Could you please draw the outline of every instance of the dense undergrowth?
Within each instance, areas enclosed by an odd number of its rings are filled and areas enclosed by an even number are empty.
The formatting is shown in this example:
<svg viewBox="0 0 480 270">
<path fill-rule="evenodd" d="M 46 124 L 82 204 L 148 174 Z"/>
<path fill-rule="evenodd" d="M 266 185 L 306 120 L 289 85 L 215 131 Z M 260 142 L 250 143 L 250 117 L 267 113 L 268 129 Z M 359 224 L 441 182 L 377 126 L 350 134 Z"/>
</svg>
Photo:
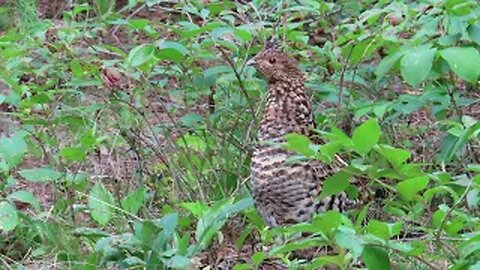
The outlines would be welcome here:
<svg viewBox="0 0 480 270">
<path fill-rule="evenodd" d="M 264 261 L 277 262 L 292 269 L 318 269 L 329 263 L 347 270 L 361 260 L 368 269 L 480 269 L 480 143 L 480 99 L 478 84 L 480 72 L 480 5 L 476 0 L 386 1 L 127 1 L 77 1 L 48 16 L 46 10 L 57 1 L 16 0 L 0 6 L 0 212 L 0 263 L 3 269 L 173 269 L 214 269 L 221 266 L 231 269 L 258 269 Z M 290 135 L 285 146 L 299 153 L 299 158 L 315 158 L 329 163 L 335 154 L 343 154 L 350 166 L 325 181 L 321 197 L 346 190 L 353 197 L 359 191 L 347 181 L 353 175 L 360 177 L 381 194 L 369 206 L 350 213 L 329 212 L 317 215 L 311 223 L 269 230 L 253 207 L 248 188 L 249 160 L 264 99 L 266 83 L 245 62 L 273 37 L 300 63 L 311 91 L 319 133 L 328 143 L 316 146 L 300 135 Z M 297 250 L 329 246 L 336 252 L 304 260 L 290 255 Z M 309 232 L 309 237 L 299 237 L 299 232 Z M 376 209 L 376 216 L 369 216 L 370 209 Z"/>
</svg>

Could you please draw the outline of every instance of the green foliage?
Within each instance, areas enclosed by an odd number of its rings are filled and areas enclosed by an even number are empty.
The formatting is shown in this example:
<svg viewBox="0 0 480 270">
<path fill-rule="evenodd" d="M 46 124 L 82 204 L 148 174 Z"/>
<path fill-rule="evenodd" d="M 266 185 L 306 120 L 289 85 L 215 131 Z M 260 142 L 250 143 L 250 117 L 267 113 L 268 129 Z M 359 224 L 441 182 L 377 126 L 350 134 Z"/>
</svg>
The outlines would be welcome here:
<svg viewBox="0 0 480 270">
<path fill-rule="evenodd" d="M 0 7 L 0 227 L 0 260 L 8 269 L 58 266 L 62 269 L 118 268 L 123 269 L 196 269 L 221 261 L 221 247 L 255 246 L 248 259 L 231 262 L 231 269 L 257 269 L 266 259 L 281 262 L 291 268 L 318 269 L 331 263 L 347 270 L 360 261 L 369 269 L 428 269 L 446 265 L 449 269 L 477 269 L 480 258 L 480 195 L 478 85 L 480 74 L 480 5 L 474 0 L 404 1 L 250 1 L 245 5 L 238 1 L 130 1 L 124 4 L 109 0 L 81 1 L 59 11 L 55 18 L 46 18 L 44 7 L 31 0 L 18 0 Z M 310 223 L 268 229 L 255 209 L 245 181 L 249 174 L 249 163 L 265 95 L 265 83 L 246 62 L 274 36 L 289 55 L 296 56 L 313 95 L 313 108 L 318 125 L 315 131 L 323 144 L 299 134 L 288 134 L 279 146 L 298 154 L 287 162 L 301 162 L 314 158 L 327 164 L 345 162 L 345 167 L 323 181 L 320 200 L 344 191 L 352 200 L 363 196 L 353 178 L 373 190 L 373 200 L 362 208 L 343 213 L 332 211 L 317 214 Z M 335 250 L 335 254 L 316 254 L 313 258 L 301 259 L 291 254 L 302 254 L 305 248 Z"/>
</svg>

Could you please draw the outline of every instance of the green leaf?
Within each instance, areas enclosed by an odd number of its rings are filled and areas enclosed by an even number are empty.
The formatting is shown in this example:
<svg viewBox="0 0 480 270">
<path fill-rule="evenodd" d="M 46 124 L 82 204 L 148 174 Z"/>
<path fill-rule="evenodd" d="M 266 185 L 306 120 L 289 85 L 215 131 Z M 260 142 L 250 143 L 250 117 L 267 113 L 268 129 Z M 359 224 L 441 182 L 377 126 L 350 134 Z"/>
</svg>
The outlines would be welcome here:
<svg viewBox="0 0 480 270">
<path fill-rule="evenodd" d="M 346 190 L 349 184 L 349 179 L 351 176 L 351 174 L 343 170 L 342 170 L 327 178 L 324 183 L 320 194 L 319 197 L 321 199 L 331 196 L 340 192 Z"/>
<path fill-rule="evenodd" d="M 342 215 L 337 211 L 331 210 L 324 213 L 321 213 L 313 218 L 312 223 L 313 228 L 315 228 L 315 232 L 320 232 L 327 236 L 331 234 L 333 232 L 341 225 L 342 225 Z"/>
<path fill-rule="evenodd" d="M 310 147 L 311 143 L 309 139 L 306 136 L 292 133 L 285 135 L 285 137 L 288 149 L 299 153 L 305 156 L 309 157 L 314 155 L 315 151 Z"/>
<path fill-rule="evenodd" d="M 45 167 L 45 168 L 26 169 L 19 172 L 19 173 L 25 180 L 33 182 L 46 182 L 55 181 L 59 179 L 62 175 L 62 174 L 50 168 Z"/>
<path fill-rule="evenodd" d="M 477 49 L 473 47 L 452 47 L 440 51 L 440 55 L 446 60 L 450 67 L 457 75 L 466 80 L 472 83 L 476 82 L 478 77 L 480 74 L 480 69 L 477 64 L 480 63 L 480 55 Z"/>
<path fill-rule="evenodd" d="M 387 251 L 383 248 L 375 246 L 366 246 L 363 251 L 361 257 L 364 262 L 369 270 L 387 270 L 391 269 L 391 265 L 389 256 Z"/>
<path fill-rule="evenodd" d="M 308 239 L 303 239 L 293 242 L 274 248 L 270 251 L 270 256 L 275 256 L 279 254 L 284 254 L 292 251 L 305 249 L 324 246 L 327 242 L 323 239 L 319 238 L 306 238 Z"/>
<path fill-rule="evenodd" d="M 472 13 L 473 8 L 478 7 L 478 2 L 477 4 L 475 0 L 445 0 L 445 9 L 449 15 L 460 16 L 464 16 L 469 14 Z"/>
<path fill-rule="evenodd" d="M 232 204 L 232 200 L 223 203 L 218 207 L 212 208 L 207 212 L 198 220 L 196 229 L 195 236 L 196 241 L 204 246 L 208 245 L 215 234 L 217 234 L 220 229 L 223 225 L 228 217 L 243 210 L 244 210 L 253 205 L 253 199 L 249 197 L 238 201 Z"/>
<path fill-rule="evenodd" d="M 199 151 L 206 151 L 207 147 L 207 142 L 204 137 L 199 136 L 194 134 L 185 134 L 187 135 L 183 135 L 183 137 L 177 139 L 177 144 L 182 147 L 189 148 Z"/>
<path fill-rule="evenodd" d="M 366 40 L 361 42 L 355 45 L 351 51 L 351 52 L 349 60 L 352 65 L 357 65 L 364 57 L 368 55 L 368 51 L 372 46 L 372 42 L 375 42 L 375 40 L 369 39 Z"/>
<path fill-rule="evenodd" d="M 398 167 L 410 158 L 411 154 L 409 151 L 402 149 L 394 148 L 388 145 L 379 145 L 376 149 L 379 153 L 389 161 L 394 167 Z"/>
<path fill-rule="evenodd" d="M 204 213 L 208 211 L 208 207 L 202 202 L 183 202 L 185 203 L 181 203 L 180 206 L 191 212 L 195 217 L 199 217 Z"/>
<path fill-rule="evenodd" d="M 305 270 L 329 269 L 342 269 L 344 266 L 345 255 L 337 255 L 335 256 L 323 256 L 314 258 L 312 261 L 307 264 L 305 264 Z M 327 264 L 329 266 L 339 266 L 335 268 L 330 267 L 326 268 Z"/>
<path fill-rule="evenodd" d="M 112 210 L 111 205 L 114 205 L 114 199 L 112 195 L 101 183 L 95 184 L 90 193 L 88 199 L 88 205 L 91 210 L 91 215 L 93 219 L 102 225 L 106 225 L 112 217 Z"/>
<path fill-rule="evenodd" d="M 144 202 L 145 193 L 145 189 L 144 188 L 140 188 L 136 191 L 131 193 L 126 197 L 122 199 L 121 204 L 122 208 L 126 211 L 132 214 L 136 214 L 138 211 L 142 206 Z"/>
<path fill-rule="evenodd" d="M 41 207 L 37 198 L 31 192 L 23 190 L 22 190 L 11 193 L 7 197 L 7 199 L 12 200 L 19 201 L 30 204 L 37 210 L 39 210 L 42 208 Z"/>
<path fill-rule="evenodd" d="M 355 257 L 359 257 L 362 253 L 365 245 L 365 241 L 363 239 L 356 235 L 354 230 L 349 228 L 344 227 L 340 227 L 340 228 L 335 234 L 335 240 L 340 247 L 346 248 L 352 251 L 352 253 Z"/>
<path fill-rule="evenodd" d="M 176 62 L 180 62 L 183 58 L 183 57 L 187 52 L 187 51 L 186 47 L 182 44 L 178 42 L 172 41 L 162 41 L 159 45 L 160 50 L 156 53 L 156 55 L 159 59 L 170 60 Z"/>
<path fill-rule="evenodd" d="M 122 262 L 120 269 L 127 269 L 144 268 L 141 266 L 145 266 L 146 264 L 144 261 L 137 257 L 133 256 L 128 256 L 130 257 L 125 258 Z"/>
<path fill-rule="evenodd" d="M 444 47 L 450 47 L 454 45 L 461 39 L 462 35 L 461 33 L 457 33 L 449 35 L 442 36 L 442 37 L 438 39 L 438 44 Z"/>
<path fill-rule="evenodd" d="M 167 260 L 166 264 L 168 267 L 175 268 L 184 268 L 190 265 L 190 259 L 186 257 L 178 255 L 175 255 L 175 256 L 168 260 Z"/>
<path fill-rule="evenodd" d="M 16 133 L 11 137 L 4 137 L 0 138 L 0 157 L 6 161 L 9 168 L 12 168 L 17 165 L 21 162 L 24 156 L 27 151 L 27 145 L 23 137 L 20 133 Z"/>
<path fill-rule="evenodd" d="M 447 135 L 442 142 L 442 148 L 441 155 L 444 162 L 447 163 L 451 160 L 456 153 L 466 145 L 468 141 L 480 128 L 480 121 L 479 121 L 462 131 L 459 137 L 454 136 L 450 134 Z"/>
<path fill-rule="evenodd" d="M 463 242 L 458 245 L 460 251 L 459 255 L 460 254 L 462 258 L 466 258 L 471 255 L 479 252 L 480 250 L 480 234 L 476 234 L 478 235 L 474 236 L 466 241 Z"/>
<path fill-rule="evenodd" d="M 239 38 L 240 40 L 245 41 L 249 41 L 253 38 L 251 34 L 248 30 L 244 29 L 240 29 L 238 28 L 234 30 L 235 36 Z"/>
<path fill-rule="evenodd" d="M 0 230 L 7 232 L 13 230 L 18 225 L 19 221 L 19 220 L 16 209 L 9 203 L 5 201 L 1 201 L 3 202 L 0 202 Z"/>
<path fill-rule="evenodd" d="M 352 139 L 354 146 L 354 150 L 358 153 L 364 155 L 368 153 L 374 145 L 378 143 L 381 134 L 381 130 L 376 119 L 370 119 L 355 129 L 353 134 Z"/>
<path fill-rule="evenodd" d="M 480 24 L 478 23 L 475 25 L 470 25 L 468 28 L 468 32 L 470 39 L 478 45 L 480 45 Z"/>
<path fill-rule="evenodd" d="M 83 78 L 86 74 L 85 70 L 84 70 L 80 61 L 76 60 L 72 60 L 72 61 L 70 65 L 71 71 L 72 69 L 72 74 L 77 78 Z"/>
<path fill-rule="evenodd" d="M 391 237 L 390 233 L 390 229 L 388 225 L 388 224 L 385 223 L 377 220 L 370 220 L 366 228 L 367 232 L 380 238 L 387 240 Z"/>
<path fill-rule="evenodd" d="M 82 148 L 76 147 L 69 147 L 61 149 L 59 155 L 70 161 L 80 161 L 84 159 L 86 155 L 86 154 Z"/>
<path fill-rule="evenodd" d="M 434 56 L 437 49 L 431 49 L 425 46 L 421 46 L 423 47 L 414 48 L 406 52 L 401 61 L 401 72 L 402 76 L 408 83 L 414 87 L 417 87 L 420 83 L 426 79 L 431 70 Z"/>
<path fill-rule="evenodd" d="M 111 0 L 96 0 L 95 2 L 97 6 L 98 10 L 101 15 L 104 15 L 112 10 L 115 6 L 115 1 Z"/>
<path fill-rule="evenodd" d="M 266 259 L 268 255 L 264 252 L 255 252 L 252 256 L 251 261 L 256 265 L 258 265 Z"/>
<path fill-rule="evenodd" d="M 450 194 L 452 198 L 454 201 L 458 201 L 459 200 L 459 196 L 451 187 L 443 185 L 439 185 L 441 186 L 436 186 L 425 191 L 423 195 L 424 199 L 428 202 L 430 202 L 435 195 L 440 194 L 442 195 L 446 193 Z"/>
<path fill-rule="evenodd" d="M 419 176 L 421 177 L 417 177 L 405 180 L 397 184 L 396 188 L 398 193 L 406 200 L 409 201 L 413 199 L 415 194 L 420 191 L 424 189 L 428 184 L 429 180 L 428 176 Z"/>
<path fill-rule="evenodd" d="M 186 127 L 196 127 L 200 124 L 204 122 L 204 117 L 198 114 L 194 113 L 187 113 L 180 119 L 181 123 Z"/>
<path fill-rule="evenodd" d="M 128 61 L 132 67 L 136 67 L 146 63 L 149 62 L 155 58 L 154 54 L 155 50 L 155 46 L 154 46 L 150 44 L 143 44 L 136 47 L 131 50 L 128 57 Z"/>
</svg>

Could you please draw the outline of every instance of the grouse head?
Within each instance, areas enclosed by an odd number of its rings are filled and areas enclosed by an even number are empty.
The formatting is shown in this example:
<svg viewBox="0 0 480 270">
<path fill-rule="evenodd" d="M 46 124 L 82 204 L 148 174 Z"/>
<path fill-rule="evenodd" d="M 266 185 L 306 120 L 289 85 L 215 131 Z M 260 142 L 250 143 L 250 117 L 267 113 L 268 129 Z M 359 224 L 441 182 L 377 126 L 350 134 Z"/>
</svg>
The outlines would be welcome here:
<svg viewBox="0 0 480 270">
<path fill-rule="evenodd" d="M 297 65 L 297 61 L 284 53 L 281 49 L 277 47 L 272 44 L 267 43 L 264 49 L 258 53 L 258 54 L 248 61 L 248 64 L 253 66 L 270 82 L 289 81 L 296 77 L 302 77 L 301 73 Z"/>
</svg>

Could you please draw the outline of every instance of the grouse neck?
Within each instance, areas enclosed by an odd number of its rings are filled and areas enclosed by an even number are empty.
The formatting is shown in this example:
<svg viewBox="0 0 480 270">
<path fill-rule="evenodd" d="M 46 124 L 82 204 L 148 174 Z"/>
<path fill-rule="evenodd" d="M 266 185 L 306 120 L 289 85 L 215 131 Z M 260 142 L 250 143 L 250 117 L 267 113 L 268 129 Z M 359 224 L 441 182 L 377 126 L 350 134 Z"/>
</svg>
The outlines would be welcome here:
<svg viewBox="0 0 480 270">
<path fill-rule="evenodd" d="M 307 90 L 305 86 L 303 77 L 297 77 L 299 78 L 294 77 L 296 78 L 291 78 L 284 80 L 280 80 L 273 82 L 270 83 L 268 89 L 269 93 L 269 97 L 271 96 L 275 96 L 281 98 L 287 98 L 294 93 L 297 94 L 306 94 Z"/>
<path fill-rule="evenodd" d="M 259 138 L 261 140 L 279 142 L 283 141 L 284 136 L 289 133 L 297 133 L 307 135 L 307 129 L 313 126 L 313 119 L 310 102 L 303 80 L 297 80 L 293 79 L 286 81 L 279 81 L 269 84 L 269 88 L 268 99 L 261 124 L 260 123 Z"/>
</svg>

